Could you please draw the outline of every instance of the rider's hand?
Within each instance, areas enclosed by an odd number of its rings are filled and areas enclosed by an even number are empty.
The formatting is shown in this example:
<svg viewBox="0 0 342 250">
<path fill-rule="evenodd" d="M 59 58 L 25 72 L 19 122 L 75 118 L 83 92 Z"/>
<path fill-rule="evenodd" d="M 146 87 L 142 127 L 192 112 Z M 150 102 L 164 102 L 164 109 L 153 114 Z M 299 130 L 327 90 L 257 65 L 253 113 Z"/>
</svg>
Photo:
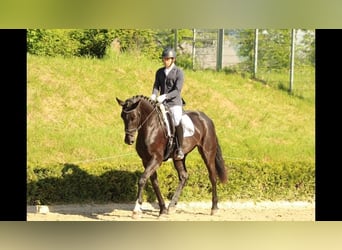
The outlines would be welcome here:
<svg viewBox="0 0 342 250">
<path fill-rule="evenodd" d="M 157 101 L 160 103 L 164 103 L 163 102 L 166 98 L 166 94 L 162 94 L 164 95 L 161 95 L 157 97 Z"/>
<path fill-rule="evenodd" d="M 150 98 L 151 100 L 155 101 L 156 99 L 156 95 L 154 94 L 152 94 Z"/>
</svg>

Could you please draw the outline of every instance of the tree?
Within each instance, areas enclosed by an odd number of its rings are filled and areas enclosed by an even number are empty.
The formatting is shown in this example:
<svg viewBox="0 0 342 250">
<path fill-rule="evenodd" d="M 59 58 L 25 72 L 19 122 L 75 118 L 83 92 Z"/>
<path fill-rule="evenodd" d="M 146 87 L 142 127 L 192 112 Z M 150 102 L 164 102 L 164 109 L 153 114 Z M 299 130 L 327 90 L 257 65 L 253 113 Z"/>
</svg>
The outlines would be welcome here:
<svg viewBox="0 0 342 250">
<path fill-rule="evenodd" d="M 27 29 L 27 52 L 31 54 L 39 55 L 52 56 L 60 55 L 65 56 L 73 56 L 77 50 L 78 46 L 78 42 L 72 39 L 70 39 L 69 34 L 70 30 L 62 29 Z"/>
<path fill-rule="evenodd" d="M 68 29 L 29 29 L 27 32 L 27 51 L 32 54 L 54 56 L 58 55 L 67 56 L 85 56 L 90 57 L 103 58 L 107 49 L 115 38 L 119 39 L 121 52 L 138 52 L 153 58 L 158 58 L 160 51 L 157 39 L 157 34 L 156 30 L 146 29 Z"/>
<path fill-rule="evenodd" d="M 155 59 L 159 57 L 159 52 L 157 38 L 157 31 L 150 29 L 118 29 L 113 31 L 115 35 L 115 38 L 119 39 L 122 52 L 137 52 L 148 56 Z"/>
<path fill-rule="evenodd" d="M 286 68 L 289 66 L 290 49 L 291 43 L 290 44 L 291 36 L 291 30 L 287 29 L 280 30 L 270 29 L 259 29 L 258 52 L 258 69 L 271 70 L 269 69 L 276 70 Z M 235 35 L 235 39 L 232 40 L 236 47 L 237 47 L 238 55 L 243 58 L 247 59 L 243 64 L 246 70 L 252 72 L 253 67 L 254 53 L 254 48 L 255 30 L 247 29 L 241 30 L 236 30 Z"/>
<path fill-rule="evenodd" d="M 298 43 L 296 47 L 296 55 L 298 63 L 306 65 L 315 65 L 315 32 L 312 30 L 308 30 L 304 29 L 306 30 L 298 30 L 297 35 L 300 37 L 297 37 Z"/>
<path fill-rule="evenodd" d="M 83 30 L 77 29 L 69 32 L 69 37 L 73 40 L 78 42 L 78 47 L 76 52 L 75 50 L 75 56 L 88 56 L 92 57 L 101 58 L 105 55 L 106 49 L 110 44 L 113 40 L 115 35 L 112 31 L 105 29 L 87 29 Z"/>
</svg>

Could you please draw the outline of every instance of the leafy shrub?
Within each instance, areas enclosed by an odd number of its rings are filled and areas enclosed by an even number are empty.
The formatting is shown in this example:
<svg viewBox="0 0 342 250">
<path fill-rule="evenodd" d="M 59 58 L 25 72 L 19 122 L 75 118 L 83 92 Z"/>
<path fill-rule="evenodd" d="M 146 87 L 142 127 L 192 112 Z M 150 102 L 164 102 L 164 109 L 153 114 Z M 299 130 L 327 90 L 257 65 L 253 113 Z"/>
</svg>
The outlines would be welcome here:
<svg viewBox="0 0 342 250">
<path fill-rule="evenodd" d="M 27 49 L 28 53 L 36 55 L 53 56 L 59 55 L 67 57 L 76 55 L 78 48 L 79 44 L 77 40 L 70 39 L 68 30 L 57 30 L 35 29 L 28 29 L 27 32 Z"/>
<path fill-rule="evenodd" d="M 141 165 L 133 166 L 112 166 L 109 162 L 105 164 L 80 166 L 69 164 L 57 165 L 50 168 L 28 166 L 27 187 L 27 203 L 32 204 L 36 199 L 46 204 L 56 203 L 113 202 L 132 202 L 136 199 L 137 191 L 137 184 L 143 169 Z M 236 161 L 228 164 L 228 184 L 218 183 L 218 191 L 219 199 L 227 201 L 242 200 L 306 200 L 310 201 L 314 200 L 315 178 L 314 164 L 305 162 L 281 163 L 260 163 L 240 162 Z M 203 162 L 192 161 L 187 164 L 189 178 L 179 201 L 192 201 L 211 200 L 211 186 L 206 168 Z M 170 200 L 178 184 L 178 176 L 172 164 L 165 163 L 158 171 L 158 176 L 161 192 L 166 199 Z M 144 200 L 151 202 L 157 200 L 149 181 L 144 189 Z"/>
<path fill-rule="evenodd" d="M 184 69 L 192 69 L 193 67 L 193 62 L 191 54 L 181 54 L 177 56 L 176 64 Z"/>
<path fill-rule="evenodd" d="M 72 40 L 78 41 L 79 46 L 75 55 L 78 56 L 86 56 L 99 58 L 103 58 L 105 54 L 107 48 L 114 39 L 114 32 L 110 31 L 106 29 L 91 29 L 81 30 L 77 29 L 70 32 L 69 35 Z"/>
<path fill-rule="evenodd" d="M 122 29 L 113 30 L 105 29 L 27 29 L 27 50 L 30 54 L 46 56 L 57 56 L 57 55 L 66 57 L 73 56 L 103 58 L 106 54 L 107 49 L 116 37 L 120 44 L 120 50 L 122 51 L 137 52 L 148 56 L 153 59 L 159 58 L 161 49 L 157 45 L 156 32 L 152 30 Z"/>
</svg>

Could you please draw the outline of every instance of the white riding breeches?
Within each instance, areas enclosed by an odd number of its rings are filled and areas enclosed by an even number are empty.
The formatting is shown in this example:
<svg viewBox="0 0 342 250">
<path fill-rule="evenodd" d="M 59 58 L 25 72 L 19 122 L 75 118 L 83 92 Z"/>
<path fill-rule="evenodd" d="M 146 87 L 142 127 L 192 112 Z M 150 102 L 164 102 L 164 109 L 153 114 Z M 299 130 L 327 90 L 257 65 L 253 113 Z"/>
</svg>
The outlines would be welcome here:
<svg viewBox="0 0 342 250">
<path fill-rule="evenodd" d="M 182 117 L 183 112 L 182 107 L 183 106 L 177 105 L 179 106 L 174 106 L 170 107 L 170 111 L 171 111 L 175 127 L 176 126 L 178 126 L 180 124 Z"/>
</svg>

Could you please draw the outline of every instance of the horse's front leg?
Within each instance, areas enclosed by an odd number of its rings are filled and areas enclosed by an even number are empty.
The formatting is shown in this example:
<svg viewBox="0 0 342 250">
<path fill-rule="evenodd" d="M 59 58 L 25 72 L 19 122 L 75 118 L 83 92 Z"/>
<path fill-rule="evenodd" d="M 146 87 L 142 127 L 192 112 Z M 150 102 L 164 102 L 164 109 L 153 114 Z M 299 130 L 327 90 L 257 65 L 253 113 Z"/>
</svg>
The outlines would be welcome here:
<svg viewBox="0 0 342 250">
<path fill-rule="evenodd" d="M 165 203 L 160 190 L 157 177 L 157 172 L 154 172 L 151 176 L 150 178 L 152 185 L 153 188 L 158 200 L 159 208 L 160 206 L 160 211 L 159 215 L 162 215 L 167 214 L 167 209 L 165 205 Z"/>
<path fill-rule="evenodd" d="M 176 210 L 176 206 L 180 195 L 185 185 L 188 178 L 188 174 L 186 170 L 185 163 L 185 158 L 187 157 L 184 157 L 183 160 L 179 161 L 173 161 L 178 174 L 179 182 L 178 186 L 172 198 L 168 207 L 168 211 L 170 214 L 174 212 Z"/>
<path fill-rule="evenodd" d="M 134 218 L 139 218 L 142 212 L 142 208 L 141 208 L 143 201 L 142 197 L 143 191 L 147 181 L 156 170 L 161 164 L 161 160 L 159 164 L 158 161 L 154 161 L 156 160 L 152 161 L 148 162 L 150 163 L 143 162 L 145 169 L 144 173 L 141 176 L 138 182 L 138 191 L 137 198 L 133 212 L 132 217 Z"/>
</svg>

